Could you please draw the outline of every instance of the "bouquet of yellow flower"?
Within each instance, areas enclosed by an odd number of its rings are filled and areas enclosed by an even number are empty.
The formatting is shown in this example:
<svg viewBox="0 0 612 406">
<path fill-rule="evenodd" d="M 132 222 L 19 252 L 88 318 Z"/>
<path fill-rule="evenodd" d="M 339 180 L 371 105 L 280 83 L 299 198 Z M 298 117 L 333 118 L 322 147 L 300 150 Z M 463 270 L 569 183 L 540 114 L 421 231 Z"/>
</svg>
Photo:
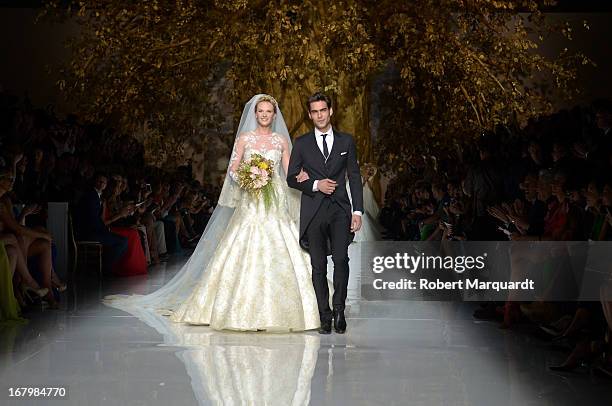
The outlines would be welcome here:
<svg viewBox="0 0 612 406">
<path fill-rule="evenodd" d="M 274 165 L 272 161 L 259 154 L 252 154 L 250 159 L 240 163 L 237 171 L 238 185 L 242 188 L 256 196 L 262 195 L 265 207 L 268 209 L 274 200 L 274 191 L 271 182 L 274 169 Z"/>
</svg>

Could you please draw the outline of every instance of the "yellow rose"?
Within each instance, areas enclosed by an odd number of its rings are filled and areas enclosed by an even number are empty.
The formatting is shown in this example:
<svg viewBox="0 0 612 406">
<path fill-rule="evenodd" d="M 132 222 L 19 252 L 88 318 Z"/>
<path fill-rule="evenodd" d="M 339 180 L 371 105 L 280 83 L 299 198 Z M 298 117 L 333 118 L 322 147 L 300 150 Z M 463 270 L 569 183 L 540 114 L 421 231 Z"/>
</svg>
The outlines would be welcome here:
<svg viewBox="0 0 612 406">
<path fill-rule="evenodd" d="M 258 163 L 260 164 L 258 165 L 260 169 L 266 170 L 268 169 L 268 165 L 264 162 L 260 162 L 262 163 Z"/>
</svg>

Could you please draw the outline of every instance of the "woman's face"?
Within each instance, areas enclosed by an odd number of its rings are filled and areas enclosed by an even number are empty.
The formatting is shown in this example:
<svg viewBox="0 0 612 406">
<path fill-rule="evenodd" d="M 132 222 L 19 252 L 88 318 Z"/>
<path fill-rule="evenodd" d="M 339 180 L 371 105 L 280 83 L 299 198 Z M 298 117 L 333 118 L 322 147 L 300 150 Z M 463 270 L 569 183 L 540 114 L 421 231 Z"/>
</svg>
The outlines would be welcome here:
<svg viewBox="0 0 612 406">
<path fill-rule="evenodd" d="M 579 190 L 574 190 L 570 192 L 569 191 L 569 196 L 570 202 L 578 204 L 582 202 L 582 196 Z"/>
<path fill-rule="evenodd" d="M 442 200 L 444 197 L 445 193 L 442 189 L 435 187 L 433 187 L 432 190 L 432 194 L 435 200 Z"/>
<path fill-rule="evenodd" d="M 37 163 L 41 163 L 44 156 L 44 154 L 42 150 L 40 149 L 36 149 L 34 152 L 34 161 Z"/>
<path fill-rule="evenodd" d="M 587 186 L 587 189 L 585 195 L 586 200 L 588 205 L 592 207 L 598 205 L 600 196 L 599 192 L 596 185 L 592 182 Z"/>
<path fill-rule="evenodd" d="M 556 162 L 563 158 L 565 154 L 565 150 L 562 146 L 558 144 L 554 144 L 551 153 L 551 155 L 553 162 Z"/>
<path fill-rule="evenodd" d="M 449 197 L 454 198 L 459 198 L 459 189 L 455 184 L 449 183 L 448 185 L 447 183 L 447 188 Z"/>
<path fill-rule="evenodd" d="M 56 162 L 56 158 L 54 154 L 49 154 L 48 156 L 47 154 L 46 167 L 50 170 L 52 170 L 54 167 L 55 169 Z"/>
<path fill-rule="evenodd" d="M 590 182 L 587 186 L 587 193 L 597 193 L 598 195 L 598 190 L 596 185 L 594 182 Z"/>
<path fill-rule="evenodd" d="M 530 200 L 537 198 L 538 186 L 538 181 L 536 177 L 529 175 L 527 175 L 524 180 L 518 187 L 524 192 L 526 198 Z"/>
<path fill-rule="evenodd" d="M 275 116 L 274 105 L 270 102 L 266 101 L 262 101 L 257 104 L 255 112 L 256 117 L 258 124 L 262 127 L 269 127 L 271 126 Z"/>
<path fill-rule="evenodd" d="M 553 180 L 551 184 L 551 192 L 556 196 L 559 201 L 565 200 L 565 189 L 564 187 L 565 183 L 565 179 L 564 177 L 556 176 Z"/>
<path fill-rule="evenodd" d="M 0 178 L 0 197 L 11 190 L 12 190 L 14 179 L 13 177 L 7 174 L 1 177 Z"/>
<path fill-rule="evenodd" d="M 534 160 L 539 160 L 539 159 L 541 155 L 541 149 L 539 145 L 535 143 L 531 143 L 528 148 L 528 150 L 529 154 L 533 161 Z"/>
<path fill-rule="evenodd" d="M 545 201 L 551 196 L 552 192 L 551 184 L 550 180 L 549 180 L 545 178 L 540 178 L 538 181 L 538 199 L 544 201 Z"/>
<path fill-rule="evenodd" d="M 113 180 L 112 185 L 113 185 L 112 194 L 113 196 L 117 196 L 120 195 L 121 191 L 121 186 L 120 182 Z"/>
<path fill-rule="evenodd" d="M 17 170 L 18 168 L 19 172 L 25 172 L 28 162 L 28 158 L 24 155 L 17 165 Z"/>
</svg>

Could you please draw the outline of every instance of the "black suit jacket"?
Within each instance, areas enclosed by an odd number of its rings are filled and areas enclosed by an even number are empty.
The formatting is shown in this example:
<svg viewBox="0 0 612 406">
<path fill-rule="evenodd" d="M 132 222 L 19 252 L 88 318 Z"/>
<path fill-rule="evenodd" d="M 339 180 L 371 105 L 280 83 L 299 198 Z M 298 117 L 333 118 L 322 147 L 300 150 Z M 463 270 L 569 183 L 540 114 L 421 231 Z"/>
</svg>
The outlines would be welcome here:
<svg viewBox="0 0 612 406">
<path fill-rule="evenodd" d="M 77 232 L 80 238 L 94 238 L 98 235 L 108 232 L 108 229 L 102 219 L 102 203 L 97 191 L 93 188 L 89 188 L 83 195 L 78 205 L 77 211 L 78 215 L 76 220 Z"/>
<path fill-rule="evenodd" d="M 358 163 L 356 146 L 352 136 L 334 129 L 334 141 L 327 162 L 324 157 L 316 142 L 314 131 L 307 133 L 296 139 L 293 148 L 288 169 L 287 182 L 289 186 L 302 192 L 300 214 L 300 243 L 303 248 L 308 249 L 308 242 L 306 236 L 306 230 L 326 195 L 319 191 L 315 192 L 312 191 L 314 181 L 328 178 L 337 182 L 337 187 L 329 198 L 338 203 L 350 217 L 353 211 L 359 211 L 364 212 L 363 205 L 363 191 L 360 172 Z M 297 182 L 296 177 L 302 168 L 308 173 L 310 179 L 303 182 Z M 346 180 L 348 175 L 349 184 L 352 201 L 352 209 L 346 188 Z"/>
</svg>

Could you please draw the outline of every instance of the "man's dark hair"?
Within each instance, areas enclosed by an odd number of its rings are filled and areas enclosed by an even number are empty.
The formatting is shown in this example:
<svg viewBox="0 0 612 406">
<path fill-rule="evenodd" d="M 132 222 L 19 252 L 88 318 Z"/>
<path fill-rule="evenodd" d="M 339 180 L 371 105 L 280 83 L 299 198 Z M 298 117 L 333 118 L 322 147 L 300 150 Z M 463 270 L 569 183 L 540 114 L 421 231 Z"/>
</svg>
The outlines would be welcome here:
<svg viewBox="0 0 612 406">
<path fill-rule="evenodd" d="M 322 101 L 326 102 L 327 107 L 330 109 L 332 108 L 332 101 L 330 97 L 326 95 L 321 92 L 316 92 L 308 98 L 307 105 L 308 111 L 310 111 L 310 107 L 312 102 Z"/>
<path fill-rule="evenodd" d="M 107 179 L 107 181 L 109 180 L 109 176 L 106 173 L 102 172 L 96 172 L 92 178 L 95 183 L 99 178 L 103 177 Z"/>
</svg>

